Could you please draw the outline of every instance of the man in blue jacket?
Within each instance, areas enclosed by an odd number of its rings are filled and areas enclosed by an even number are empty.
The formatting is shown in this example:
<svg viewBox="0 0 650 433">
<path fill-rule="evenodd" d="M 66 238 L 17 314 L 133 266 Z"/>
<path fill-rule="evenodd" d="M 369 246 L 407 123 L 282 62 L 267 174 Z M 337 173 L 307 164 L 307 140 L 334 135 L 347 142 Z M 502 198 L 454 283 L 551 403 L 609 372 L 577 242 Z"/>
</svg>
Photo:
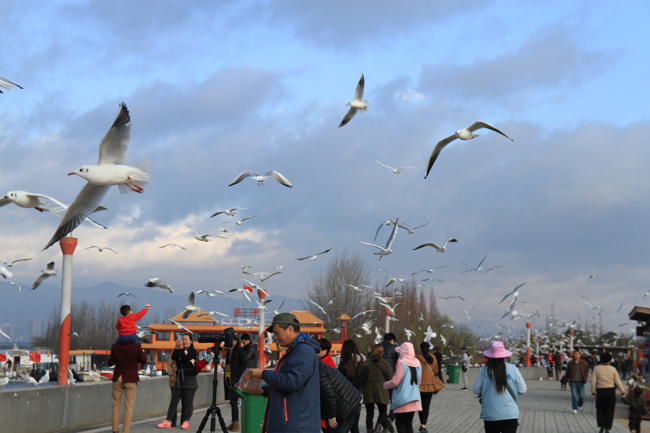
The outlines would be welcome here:
<svg viewBox="0 0 650 433">
<path fill-rule="evenodd" d="M 278 345 L 287 348 L 285 355 L 278 361 L 274 371 L 259 369 L 249 369 L 249 374 L 255 378 L 263 379 L 266 384 L 260 388 L 250 390 L 252 394 L 265 395 L 268 399 L 264 420 L 261 433 L 320 433 L 320 393 L 318 360 L 317 355 L 320 351 L 320 344 L 313 340 L 305 333 L 300 333 L 300 325 L 295 315 L 288 313 L 281 313 L 274 317 L 271 326 L 267 328 L 267 332 L 273 332 L 274 339 Z"/>
</svg>

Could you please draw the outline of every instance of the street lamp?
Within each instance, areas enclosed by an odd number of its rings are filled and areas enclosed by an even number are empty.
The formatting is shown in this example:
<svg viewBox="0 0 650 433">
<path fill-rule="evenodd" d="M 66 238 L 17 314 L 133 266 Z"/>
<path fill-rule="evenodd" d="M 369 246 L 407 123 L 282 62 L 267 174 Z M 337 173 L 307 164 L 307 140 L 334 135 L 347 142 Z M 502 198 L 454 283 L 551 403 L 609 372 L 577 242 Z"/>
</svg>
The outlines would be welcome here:
<svg viewBox="0 0 650 433">
<path fill-rule="evenodd" d="M 259 308 L 260 312 L 259 317 L 258 352 L 258 368 L 263 368 L 264 364 L 264 344 L 265 316 L 266 304 L 261 302 Z M 254 285 L 257 289 L 258 296 L 261 300 L 266 298 L 267 293 L 264 289 L 264 281 L 275 275 L 280 274 L 280 269 L 273 273 L 263 272 L 259 272 L 253 273 L 249 272 L 245 269 L 242 269 L 243 273 L 254 277 L 260 281 L 260 288 Z"/>
</svg>

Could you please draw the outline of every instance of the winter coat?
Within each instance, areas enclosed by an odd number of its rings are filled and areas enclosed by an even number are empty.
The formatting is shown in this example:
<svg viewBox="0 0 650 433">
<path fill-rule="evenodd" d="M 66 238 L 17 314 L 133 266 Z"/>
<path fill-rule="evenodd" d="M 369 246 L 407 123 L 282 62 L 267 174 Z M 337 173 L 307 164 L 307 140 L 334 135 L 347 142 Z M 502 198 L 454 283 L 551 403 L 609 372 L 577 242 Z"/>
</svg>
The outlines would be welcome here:
<svg viewBox="0 0 650 433">
<path fill-rule="evenodd" d="M 115 366 L 113 377 L 113 381 L 117 381 L 120 376 L 123 383 L 131 383 L 139 381 L 138 370 L 138 363 L 143 364 L 147 362 L 147 358 L 139 343 L 121 342 L 123 343 L 116 343 L 112 345 L 111 352 L 107 362 L 108 366 Z"/>
<path fill-rule="evenodd" d="M 442 373 L 442 353 L 440 352 L 436 352 L 433 354 L 436 359 L 438 367 L 438 370 L 437 375 L 441 381 L 443 381 L 444 384 L 444 379 Z"/>
<path fill-rule="evenodd" d="M 371 357 L 365 364 L 368 366 L 368 376 L 366 384 L 362 389 L 363 399 L 364 403 L 389 404 L 390 399 L 388 390 L 384 389 L 383 384 L 393 376 L 391 372 L 389 363 L 384 359 L 375 362 Z"/>
<path fill-rule="evenodd" d="M 365 362 L 365 357 L 362 355 L 355 355 L 355 371 L 356 373 L 359 364 L 362 364 L 361 370 L 353 375 L 352 377 L 348 377 L 347 369 L 343 362 L 339 363 L 338 370 L 348 381 L 350 381 L 357 390 L 361 391 L 363 387 L 367 382 L 368 378 L 368 371 L 369 369 Z"/>
<path fill-rule="evenodd" d="M 243 348 L 246 356 L 246 364 L 248 368 L 257 368 L 258 364 L 258 344 L 253 342 L 252 342 Z"/>
<path fill-rule="evenodd" d="M 239 381 L 247 367 L 246 360 L 246 355 L 243 347 L 239 345 L 226 352 L 224 370 L 228 372 L 228 365 L 230 368 L 230 378 L 228 381 L 224 375 L 224 385 L 225 397 L 228 399 L 235 399 L 241 397 L 238 393 L 232 389 Z"/>
<path fill-rule="evenodd" d="M 433 378 L 437 377 L 438 369 L 438 364 L 435 356 L 432 356 L 432 363 L 428 363 L 422 354 L 415 355 L 418 360 L 419 360 L 422 367 L 422 376 L 419 388 L 421 392 L 434 392 Z"/>
<path fill-rule="evenodd" d="M 384 389 L 393 389 L 391 400 L 391 408 L 394 413 L 405 413 L 409 412 L 422 411 L 421 396 L 419 386 L 422 376 L 422 366 L 415 356 L 413 345 L 408 341 L 396 348 L 399 357 L 394 376 L 383 384 Z M 417 375 L 412 382 L 411 374 Z M 412 372 L 411 367 L 416 370 Z"/>
<path fill-rule="evenodd" d="M 285 354 L 277 363 L 274 371 L 268 370 L 263 371 L 262 378 L 267 385 L 263 386 L 264 394 L 268 399 L 261 433 L 320 433 L 320 403 L 319 362 L 316 354 L 320 352 L 320 346 L 318 342 L 313 340 L 305 333 L 301 333 L 290 345 Z"/>
<path fill-rule="evenodd" d="M 352 414 L 356 414 L 356 409 L 359 405 L 362 397 L 360 392 L 353 385 L 350 381 L 337 370 L 321 362 L 319 362 L 319 369 L 321 416 L 322 420 L 336 418 L 338 423 L 345 422 Z"/>
<path fill-rule="evenodd" d="M 397 361 L 399 357 L 398 353 L 394 350 L 399 346 L 393 344 L 388 341 L 384 341 L 380 344 L 382 344 L 384 351 L 383 357 L 389 364 L 392 374 L 394 374 Z"/>
<path fill-rule="evenodd" d="M 518 401 L 518 395 L 526 393 L 527 388 L 525 382 L 515 364 L 506 363 L 507 383 L 508 389 L 500 393 L 497 392 L 492 380 L 488 375 L 487 366 L 481 367 L 477 378 L 473 385 L 473 392 L 481 398 L 482 405 L 480 418 L 486 421 L 494 421 L 516 419 L 519 417 Z"/>
<path fill-rule="evenodd" d="M 198 386 L 196 378 L 197 374 L 196 370 L 197 352 L 192 343 L 189 348 L 174 349 L 170 358 L 175 361 L 177 366 L 176 379 L 174 386 L 175 388 L 186 389 L 191 389 L 198 388 Z"/>
<path fill-rule="evenodd" d="M 177 367 L 175 361 L 170 358 L 172 357 L 170 357 L 167 364 L 167 371 L 169 379 L 169 384 L 171 388 L 175 385 L 176 379 Z"/>
<path fill-rule="evenodd" d="M 576 366 L 576 362 L 572 359 L 567 366 L 566 374 L 564 378 L 564 383 L 572 383 Z M 579 368 L 581 369 L 582 377 L 582 383 L 586 383 L 588 379 L 588 363 L 584 359 L 580 359 L 579 364 Z"/>
<path fill-rule="evenodd" d="M 645 401 L 639 396 L 634 395 L 634 396 L 627 398 L 622 398 L 623 403 L 629 406 L 630 417 L 634 414 L 646 415 L 648 413 L 647 409 L 645 405 Z"/>
</svg>

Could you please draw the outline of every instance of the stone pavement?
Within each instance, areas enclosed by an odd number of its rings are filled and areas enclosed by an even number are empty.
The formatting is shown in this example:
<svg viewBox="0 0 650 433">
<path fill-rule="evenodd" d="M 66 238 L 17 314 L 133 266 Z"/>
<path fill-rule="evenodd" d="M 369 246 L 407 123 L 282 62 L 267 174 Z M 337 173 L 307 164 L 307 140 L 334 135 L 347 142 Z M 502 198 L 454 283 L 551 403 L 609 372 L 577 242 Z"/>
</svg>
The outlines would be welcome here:
<svg viewBox="0 0 650 433">
<path fill-rule="evenodd" d="M 564 433 L 597 432 L 595 400 L 587 394 L 583 411 L 573 415 L 571 408 L 570 391 L 560 391 L 558 381 L 527 381 L 528 392 L 520 397 L 520 427 L 517 432 L 536 433 Z M 461 385 L 446 384 L 446 389 L 433 397 L 427 428 L 430 433 L 476 433 L 483 432 L 483 422 L 480 418 L 480 404 L 471 391 L 460 391 Z M 136 420 L 132 424 L 131 433 L 151 433 L 164 431 L 155 427 L 163 420 L 162 414 L 160 417 Z M 612 432 L 620 433 L 629 432 L 627 425 L 627 408 L 620 403 L 620 396 Z M 206 408 L 196 408 L 188 431 L 196 432 Z M 111 432 L 110 426 L 104 426 L 99 428 L 76 430 L 75 433 L 90 433 Z M 230 407 L 224 403 L 219 406 L 227 425 L 230 423 Z M 365 432 L 365 410 L 362 410 L 359 426 L 361 432 Z M 419 422 L 417 413 L 414 420 L 414 431 L 418 432 Z M 644 426 L 644 433 L 650 432 L 650 428 Z M 209 422 L 204 431 L 209 433 Z M 217 432 L 222 432 L 218 426 Z M 172 431 L 181 430 L 177 428 Z"/>
</svg>

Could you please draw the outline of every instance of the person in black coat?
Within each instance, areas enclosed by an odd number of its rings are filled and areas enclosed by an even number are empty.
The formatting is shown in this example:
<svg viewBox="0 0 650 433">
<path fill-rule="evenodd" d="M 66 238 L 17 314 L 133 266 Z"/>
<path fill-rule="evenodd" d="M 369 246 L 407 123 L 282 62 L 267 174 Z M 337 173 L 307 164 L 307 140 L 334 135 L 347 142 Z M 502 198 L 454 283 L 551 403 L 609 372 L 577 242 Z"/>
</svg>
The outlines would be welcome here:
<svg viewBox="0 0 650 433">
<path fill-rule="evenodd" d="M 191 334 L 184 334 L 182 337 L 182 349 L 175 348 L 171 355 L 171 359 L 175 361 L 177 367 L 175 384 L 172 388 L 172 397 L 166 419 L 163 423 L 159 424 L 158 427 L 163 428 L 171 428 L 171 419 L 176 413 L 178 402 L 182 400 L 182 406 L 184 410 L 185 419 L 182 425 L 183 429 L 189 429 L 189 421 L 193 412 L 193 401 L 194 395 L 198 387 L 196 367 L 197 357 L 198 354 L 193 345 L 193 339 Z"/>
<path fill-rule="evenodd" d="M 356 389 L 339 371 L 319 361 L 320 402 L 321 406 L 321 419 L 326 420 L 327 428 L 323 429 L 326 433 L 348 433 L 352 425 L 357 418 L 360 411 L 360 403 L 362 399 L 361 392 Z"/>
<path fill-rule="evenodd" d="M 349 380 L 354 387 L 360 392 L 365 384 L 367 383 L 369 371 L 369 367 L 365 365 L 365 357 L 359 353 L 356 343 L 352 340 L 347 340 L 342 344 L 341 355 L 341 360 L 338 367 L 338 371 Z M 360 407 L 355 420 L 350 428 L 351 433 L 359 433 L 358 425 L 360 414 Z"/>
<path fill-rule="evenodd" d="M 434 346 L 433 349 L 433 354 L 436 359 L 438 367 L 438 371 L 437 376 L 443 383 L 445 382 L 443 377 L 442 370 L 442 355 L 441 350 L 439 346 Z"/>
<path fill-rule="evenodd" d="M 248 368 L 258 368 L 258 344 L 252 342 L 248 333 L 244 333 L 241 337 L 241 342 L 245 352 L 246 356 L 246 363 Z"/>
<path fill-rule="evenodd" d="M 230 401 L 231 411 L 231 423 L 227 428 L 228 431 L 236 432 L 240 430 L 239 421 L 238 401 L 241 396 L 233 389 L 240 379 L 247 367 L 247 361 L 246 354 L 239 338 L 235 336 L 233 348 L 227 351 L 225 356 L 224 375 L 225 397 Z"/>
<path fill-rule="evenodd" d="M 398 347 L 396 344 L 396 337 L 394 333 L 389 332 L 384 335 L 384 341 L 381 343 L 383 347 L 384 351 L 383 358 L 390 364 L 391 372 L 394 376 L 397 361 L 400 355 L 394 350 Z M 391 407 L 388 417 L 391 421 L 395 421 L 395 416 Z M 393 389 L 389 389 L 389 394 L 392 401 Z"/>
</svg>

